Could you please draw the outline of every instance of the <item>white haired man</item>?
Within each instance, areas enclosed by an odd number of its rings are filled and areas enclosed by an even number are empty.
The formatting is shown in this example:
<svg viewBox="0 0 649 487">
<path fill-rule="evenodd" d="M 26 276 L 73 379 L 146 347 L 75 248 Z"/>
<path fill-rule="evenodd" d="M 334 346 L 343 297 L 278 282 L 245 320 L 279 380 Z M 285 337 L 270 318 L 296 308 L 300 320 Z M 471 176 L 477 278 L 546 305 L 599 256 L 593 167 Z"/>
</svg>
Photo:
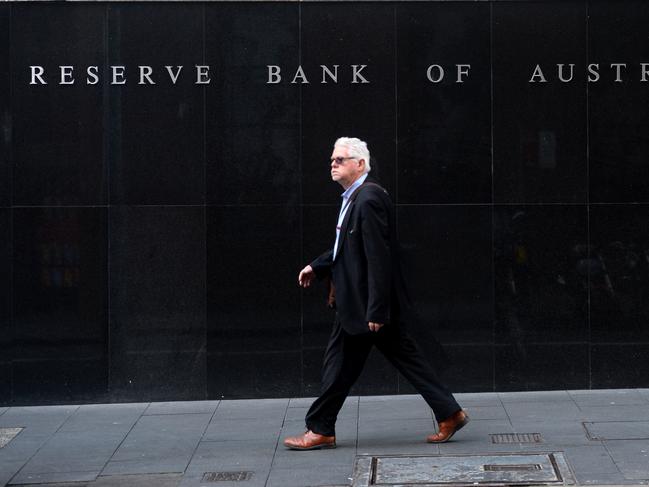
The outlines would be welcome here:
<svg viewBox="0 0 649 487">
<path fill-rule="evenodd" d="M 447 441 L 470 420 L 437 375 L 405 328 L 405 324 L 410 321 L 408 303 L 400 267 L 392 203 L 386 191 L 367 175 L 371 171 L 369 150 L 366 143 L 356 138 L 342 137 L 335 142 L 330 162 L 331 178 L 344 188 L 342 204 L 337 223 L 334 246 L 301 270 L 297 279 L 300 286 L 309 287 L 315 278 L 330 278 L 335 290 L 336 317 L 325 355 L 323 369 L 322 394 L 313 403 L 306 416 L 306 432 L 299 436 L 285 438 L 284 443 L 289 449 L 306 450 L 335 447 L 335 425 L 338 413 L 351 388 L 359 376 L 372 347 L 376 346 L 416 389 L 432 409 L 439 423 L 439 432 L 426 438 L 429 443 L 439 443 Z"/>
</svg>

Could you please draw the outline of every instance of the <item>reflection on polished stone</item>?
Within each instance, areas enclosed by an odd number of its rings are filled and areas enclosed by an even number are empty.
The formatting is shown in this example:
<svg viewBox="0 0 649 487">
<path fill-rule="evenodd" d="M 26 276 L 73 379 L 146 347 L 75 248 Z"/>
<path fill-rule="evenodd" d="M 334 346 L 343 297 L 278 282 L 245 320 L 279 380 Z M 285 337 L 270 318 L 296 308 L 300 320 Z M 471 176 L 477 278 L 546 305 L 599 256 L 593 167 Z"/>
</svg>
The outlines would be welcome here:
<svg viewBox="0 0 649 487">
<path fill-rule="evenodd" d="M 494 229 L 495 282 L 496 304 L 496 342 L 512 344 L 522 347 L 529 343 L 548 342 L 586 342 L 589 336 L 587 284 L 588 280 L 587 219 L 585 206 L 499 206 L 495 208 Z"/>
<path fill-rule="evenodd" d="M 12 277 L 11 268 L 11 263 L 10 216 L 11 209 L 0 208 L 0 404 L 7 404 L 11 397 L 11 365 L 13 357 L 11 315 L 11 281 Z"/>
<path fill-rule="evenodd" d="M 584 389 L 589 388 L 589 347 L 587 343 L 575 344 L 547 343 L 549 344 L 527 344 L 497 345 L 495 357 L 495 391 L 551 390 Z"/>
<path fill-rule="evenodd" d="M 278 379 L 277 390 L 292 390 L 299 385 L 289 381 L 296 373 L 299 378 L 301 369 L 300 346 L 300 290 L 295 279 L 300 269 L 300 228 L 298 207 L 265 206 L 261 207 L 209 207 L 207 214 L 207 370 L 208 391 L 218 397 L 224 394 L 235 394 L 239 397 L 251 395 L 253 390 L 272 391 L 271 384 L 262 385 L 247 374 L 252 374 L 252 359 L 260 373 L 274 374 Z M 294 354 L 298 359 L 286 364 L 286 357 Z M 227 371 L 232 377 L 224 377 L 224 364 L 229 360 Z M 280 370 L 287 365 L 291 370 Z"/>
<path fill-rule="evenodd" d="M 402 252 L 403 274 L 414 309 L 418 317 L 417 322 L 410 325 L 413 332 L 425 346 L 434 336 L 444 344 L 480 343 L 489 344 L 493 339 L 493 283 L 491 225 L 491 208 L 487 206 L 400 206 L 397 210 L 398 227 Z"/>
<path fill-rule="evenodd" d="M 591 332 L 593 343 L 640 343 L 649 341 L 649 328 L 647 324 L 649 317 L 649 230 L 646 223 L 649 216 L 649 205 L 596 205 L 591 207 L 590 214 L 591 255 L 590 274 Z"/>
<path fill-rule="evenodd" d="M 208 351 L 207 359 L 208 367 L 208 376 L 207 387 L 208 397 L 218 398 L 291 397 L 299 395 L 301 388 L 301 352 L 266 352 L 262 351 L 249 353 L 243 352 L 228 352 L 226 348 L 214 352 Z"/>
<path fill-rule="evenodd" d="M 543 67 L 555 67 L 557 62 L 571 62 L 585 67 L 587 63 L 587 3 L 567 2 L 553 4 L 521 2 L 494 2 L 493 7 L 493 79 L 494 203 L 585 203 L 587 191 L 584 183 L 587 175 L 587 105 L 585 84 L 586 70 L 575 70 L 573 82 L 564 83 L 553 77 L 543 84 L 529 83 L 536 65 Z"/>
<path fill-rule="evenodd" d="M 207 202 L 212 204 L 299 204 L 300 160 L 300 88 L 292 84 L 266 85 L 265 65 L 269 63 L 280 65 L 295 65 L 298 61 L 299 15 L 297 3 L 275 4 L 263 3 L 227 4 L 210 3 L 206 5 L 206 63 L 218 67 L 220 73 L 214 80 L 215 84 L 206 94 L 206 106 Z"/>
<path fill-rule="evenodd" d="M 325 184 L 330 178 L 329 160 L 335 140 L 342 136 L 357 137 L 367 142 L 371 157 L 372 175 L 379 180 L 390 193 L 394 195 L 396 186 L 395 136 L 396 124 L 394 57 L 394 7 L 390 5 L 360 3 L 317 3 L 301 4 L 301 48 L 304 70 L 318 72 L 321 64 L 346 66 L 365 64 L 367 77 L 372 81 L 368 84 L 323 84 L 318 80 L 302 90 L 302 168 L 303 202 L 307 204 L 338 204 L 341 191 L 339 185 Z"/>
<path fill-rule="evenodd" d="M 328 286 L 325 280 L 314 281 L 310 287 L 302 290 L 302 327 L 303 345 L 306 349 L 326 347 L 334 322 L 335 312 L 326 307 L 328 295 Z M 299 264 L 299 269 L 307 265 L 324 252 L 333 247 L 335 240 L 335 229 L 339 206 L 324 206 L 302 207 L 303 230 L 302 235 L 302 249 L 303 261 Z M 316 374 L 318 382 L 321 363 L 321 359 Z M 292 280 L 297 283 L 297 272 Z M 329 182 L 325 184 L 338 184 Z"/>
<path fill-rule="evenodd" d="M 180 9 L 175 5 L 159 5 L 154 9 L 144 4 L 110 4 L 108 11 L 109 40 L 107 48 L 109 65 L 125 65 L 127 74 L 134 76 L 136 66 L 145 64 L 157 69 L 167 66 L 184 66 L 176 83 L 163 83 L 158 77 L 155 86 L 143 85 L 133 82 L 109 87 L 109 145 L 111 158 L 111 204 L 204 204 L 205 169 L 204 152 L 204 123 L 205 85 L 196 85 L 195 73 L 190 72 L 196 65 L 203 65 L 203 10 L 201 5 L 189 4 Z"/>
<path fill-rule="evenodd" d="M 444 350 L 448 358 L 446 368 L 439 371 L 442 375 L 444 381 L 453 392 L 483 392 L 496 390 L 494 373 L 495 361 L 494 344 L 477 342 L 472 344 L 444 344 Z M 425 342 L 420 344 L 425 348 Z"/>
<path fill-rule="evenodd" d="M 403 2 L 396 5 L 397 35 L 398 179 L 398 203 L 488 203 L 492 202 L 491 187 L 491 130 L 490 85 L 486 81 L 490 76 L 490 32 L 488 3 L 437 2 L 424 4 Z M 425 74 L 433 62 L 441 66 L 445 74 L 441 83 L 431 83 Z M 463 63 L 469 73 L 461 83 L 457 83 L 458 63 Z"/>
<path fill-rule="evenodd" d="M 13 192 L 15 205 L 98 205 L 107 203 L 107 171 L 103 124 L 105 113 L 103 87 L 82 84 L 60 85 L 52 82 L 45 86 L 30 86 L 30 73 L 28 69 L 12 69 L 12 106 L 17 108 L 12 112 Z M 11 57 L 14 68 L 40 64 L 46 71 L 57 72 L 59 64 L 103 66 L 105 57 L 105 8 L 90 4 L 59 5 L 45 4 L 14 4 L 11 10 Z"/>
<path fill-rule="evenodd" d="M 107 208 L 15 208 L 14 213 L 13 331 L 15 357 L 21 358 L 13 363 L 14 400 L 39 402 L 48 401 L 78 401 L 87 398 L 100 399 L 107 393 L 108 364 L 107 241 Z"/>
<path fill-rule="evenodd" d="M 649 363 L 649 345 L 645 343 L 629 343 L 593 344 L 591 349 L 592 377 L 592 388 L 601 388 L 606 389 L 632 387 L 645 387 L 646 381 L 647 367 Z"/>
<path fill-rule="evenodd" d="M 601 81 L 588 85 L 590 197 L 590 202 L 649 202 L 649 167 L 646 162 L 649 151 L 649 111 L 640 108 L 646 98 L 646 82 L 641 82 L 640 63 L 646 63 L 648 58 L 645 27 L 649 21 L 649 10 L 646 2 L 639 0 L 621 2 L 589 2 L 589 59 L 601 66 Z M 622 82 L 616 82 L 616 70 L 606 69 L 612 63 L 622 63 L 626 66 L 620 67 Z"/>
<path fill-rule="evenodd" d="M 205 209 L 201 207 L 120 207 L 111 209 L 110 305 L 111 309 L 111 392 L 119 400 L 162 400 L 204 398 L 206 374 L 205 352 L 206 348 L 205 247 Z"/>
<path fill-rule="evenodd" d="M 11 129 L 10 106 L 10 70 L 4 69 L 0 71 L 0 134 L 5 135 L 0 137 L 0 207 L 6 207 L 10 205 L 11 175 L 9 159 L 10 149 L 10 141 L 7 135 Z M 10 23 L 10 9 L 8 3 L 4 3 L 0 5 L 0 65 L 8 66 L 10 61 L 10 40 L 9 35 L 10 31 L 9 27 Z"/>
</svg>

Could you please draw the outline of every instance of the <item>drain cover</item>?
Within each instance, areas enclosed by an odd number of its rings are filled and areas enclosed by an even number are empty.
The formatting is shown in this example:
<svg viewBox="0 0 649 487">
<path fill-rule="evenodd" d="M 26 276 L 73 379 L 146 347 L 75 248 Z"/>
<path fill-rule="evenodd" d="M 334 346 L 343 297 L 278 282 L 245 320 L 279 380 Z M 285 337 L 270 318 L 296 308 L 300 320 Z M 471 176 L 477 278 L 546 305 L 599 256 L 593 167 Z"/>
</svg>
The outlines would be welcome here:
<svg viewBox="0 0 649 487">
<path fill-rule="evenodd" d="M 504 433 L 500 434 L 490 434 L 491 439 L 492 443 L 497 444 L 522 443 L 542 443 L 543 441 L 541 435 L 538 433 Z"/>
<path fill-rule="evenodd" d="M 553 485 L 574 485 L 575 482 L 563 454 L 559 452 L 543 453 L 536 452 L 527 454 L 455 455 L 409 456 L 398 455 L 360 456 L 356 458 L 352 487 L 387 486 L 412 487 L 420 487 L 444 485 Z"/>
<path fill-rule="evenodd" d="M 14 428 L 0 428 L 0 449 L 7 445 L 10 441 L 22 431 L 23 427 L 18 427 Z"/>
<path fill-rule="evenodd" d="M 224 481 L 229 482 L 246 481 L 251 479 L 253 475 L 253 472 L 247 471 L 230 471 L 226 472 L 222 471 L 223 472 L 208 472 L 204 473 L 202 480 L 204 482 L 217 482 Z"/>
</svg>

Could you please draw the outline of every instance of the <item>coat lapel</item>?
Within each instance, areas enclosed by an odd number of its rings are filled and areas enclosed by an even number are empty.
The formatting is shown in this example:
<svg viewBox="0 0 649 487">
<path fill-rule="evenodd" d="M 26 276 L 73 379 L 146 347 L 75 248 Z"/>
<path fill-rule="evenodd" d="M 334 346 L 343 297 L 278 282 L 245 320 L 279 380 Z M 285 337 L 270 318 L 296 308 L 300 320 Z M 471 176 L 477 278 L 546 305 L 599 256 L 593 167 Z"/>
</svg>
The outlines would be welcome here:
<svg viewBox="0 0 649 487">
<path fill-rule="evenodd" d="M 341 225 L 340 235 L 338 241 L 338 248 L 334 262 L 339 259 L 337 258 L 342 254 L 343 244 L 347 234 L 347 229 L 350 218 L 354 208 L 355 202 L 359 192 L 362 191 L 362 188 L 369 183 L 376 185 L 378 184 L 377 181 L 368 176 L 361 186 L 359 186 L 355 192 L 350 196 L 351 200 L 347 209 L 345 216 Z"/>
<path fill-rule="evenodd" d="M 354 207 L 356 201 L 351 201 L 347 209 L 341 225 L 340 233 L 338 241 L 338 249 L 334 261 L 338 260 L 338 259 L 341 254 L 343 250 L 343 245 L 347 232 L 348 223 Z"/>
</svg>

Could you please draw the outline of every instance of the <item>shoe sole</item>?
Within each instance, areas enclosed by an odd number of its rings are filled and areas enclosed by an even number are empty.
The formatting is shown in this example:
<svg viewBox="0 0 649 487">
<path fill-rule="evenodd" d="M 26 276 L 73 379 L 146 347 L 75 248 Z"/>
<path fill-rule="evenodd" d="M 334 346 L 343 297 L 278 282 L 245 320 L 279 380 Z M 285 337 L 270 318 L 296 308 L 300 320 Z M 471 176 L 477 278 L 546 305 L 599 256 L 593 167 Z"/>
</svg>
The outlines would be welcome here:
<svg viewBox="0 0 649 487">
<path fill-rule="evenodd" d="M 333 444 L 329 444 L 317 445 L 310 447 L 301 447 L 291 446 L 285 445 L 287 449 L 299 451 L 306 451 L 322 449 L 332 449 L 336 448 L 336 444 L 335 443 Z"/>
<path fill-rule="evenodd" d="M 436 441 L 429 441 L 427 440 L 428 443 L 435 444 L 444 443 L 449 441 L 454 435 L 456 433 L 461 429 L 467 424 L 471 421 L 468 415 L 465 415 L 465 417 L 462 422 L 458 423 L 458 424 L 454 430 L 449 436 L 442 440 Z"/>
</svg>

